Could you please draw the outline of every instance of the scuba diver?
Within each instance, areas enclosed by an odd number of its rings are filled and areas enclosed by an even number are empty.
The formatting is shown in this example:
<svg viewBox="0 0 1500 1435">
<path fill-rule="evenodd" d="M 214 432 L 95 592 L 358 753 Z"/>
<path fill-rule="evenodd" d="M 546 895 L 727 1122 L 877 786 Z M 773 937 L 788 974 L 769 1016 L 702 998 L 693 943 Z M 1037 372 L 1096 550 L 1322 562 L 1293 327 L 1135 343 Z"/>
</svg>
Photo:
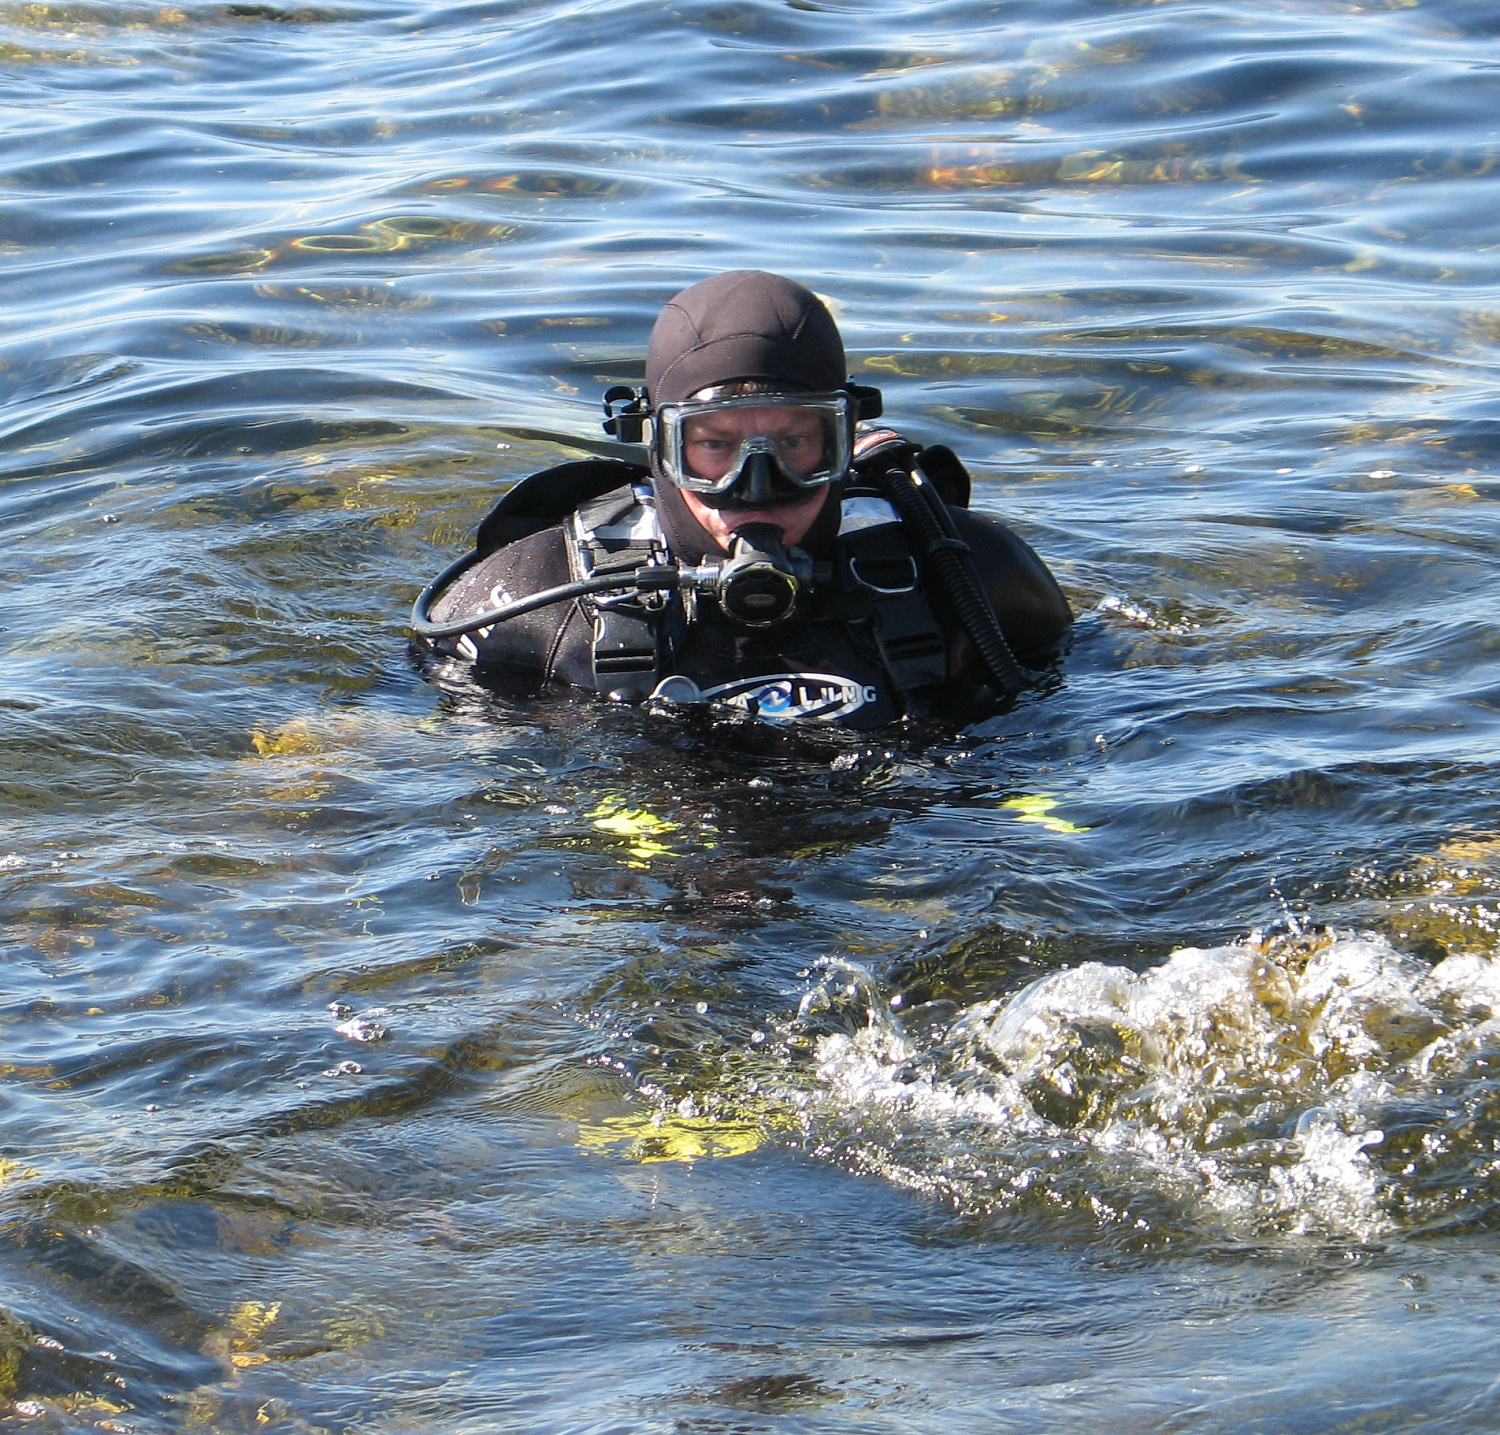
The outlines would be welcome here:
<svg viewBox="0 0 1500 1435">
<path fill-rule="evenodd" d="M 710 703 L 763 719 L 831 722 L 865 731 L 906 718 L 967 722 L 1004 708 L 1060 655 L 1072 622 L 1067 602 L 1049 571 L 1028 545 L 1000 523 L 968 511 L 969 475 L 949 448 L 918 446 L 873 422 L 882 413 L 879 390 L 848 381 L 842 337 L 822 300 L 798 283 L 760 271 L 733 271 L 694 284 L 667 303 L 649 337 L 644 390 L 617 385 L 604 395 L 605 431 L 626 444 L 646 444 L 645 463 L 600 458 L 566 463 L 526 478 L 507 493 L 479 526 L 474 550 L 445 571 L 419 596 L 411 617 L 416 649 L 430 672 L 462 660 L 484 684 L 562 682 L 622 702 Z"/>
</svg>

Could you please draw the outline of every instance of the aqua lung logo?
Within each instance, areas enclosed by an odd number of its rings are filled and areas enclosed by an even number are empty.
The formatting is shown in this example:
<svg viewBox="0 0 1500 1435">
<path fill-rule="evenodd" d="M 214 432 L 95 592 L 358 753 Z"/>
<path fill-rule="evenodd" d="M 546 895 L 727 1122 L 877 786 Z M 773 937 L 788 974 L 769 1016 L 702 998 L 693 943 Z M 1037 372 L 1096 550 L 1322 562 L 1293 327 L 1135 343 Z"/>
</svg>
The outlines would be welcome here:
<svg viewBox="0 0 1500 1435">
<path fill-rule="evenodd" d="M 721 703 L 754 716 L 773 721 L 834 721 L 880 699 L 877 688 L 837 676 L 811 673 L 788 673 L 740 680 L 701 690 L 688 677 L 671 677 L 660 683 L 653 695 L 679 704 L 704 701 Z"/>
</svg>

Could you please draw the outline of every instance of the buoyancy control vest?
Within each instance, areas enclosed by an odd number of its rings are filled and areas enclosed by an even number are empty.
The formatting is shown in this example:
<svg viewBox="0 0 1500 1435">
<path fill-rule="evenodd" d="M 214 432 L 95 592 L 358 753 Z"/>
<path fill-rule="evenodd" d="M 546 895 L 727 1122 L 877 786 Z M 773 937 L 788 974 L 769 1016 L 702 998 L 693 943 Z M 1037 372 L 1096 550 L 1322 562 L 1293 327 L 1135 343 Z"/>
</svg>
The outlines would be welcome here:
<svg viewBox="0 0 1500 1435">
<path fill-rule="evenodd" d="M 598 459 L 564 464 L 528 477 L 509 491 L 479 526 L 475 550 L 438 577 L 414 608 L 413 628 L 423 640 L 476 630 L 499 614 L 483 614 L 466 622 L 439 625 L 427 619 L 427 604 L 468 568 L 523 537 L 563 523 L 573 584 L 518 600 L 530 609 L 567 596 L 577 601 L 592 623 L 592 673 L 598 692 L 616 700 L 638 701 L 660 690 L 670 696 L 674 651 L 695 619 L 699 595 L 690 584 L 676 582 L 672 554 L 657 520 L 648 469 L 618 460 Z M 949 640 L 926 594 L 938 560 L 955 567 L 968 551 L 956 534 L 946 507 L 967 505 L 969 476 L 949 449 L 921 450 L 888 432 L 877 436 L 842 487 L 840 520 L 831 562 L 823 562 L 798 600 L 798 616 L 838 620 L 864 632 L 908 713 L 924 708 L 923 695 L 938 688 L 949 676 Z M 987 622 L 987 636 L 1014 674 L 1020 674 L 970 566 L 969 590 L 958 595 Z M 1001 697 L 1014 694 L 1027 680 L 996 682 Z M 945 586 L 940 590 L 948 612 L 964 607 Z M 960 610 L 960 621 L 972 640 L 975 635 Z"/>
</svg>

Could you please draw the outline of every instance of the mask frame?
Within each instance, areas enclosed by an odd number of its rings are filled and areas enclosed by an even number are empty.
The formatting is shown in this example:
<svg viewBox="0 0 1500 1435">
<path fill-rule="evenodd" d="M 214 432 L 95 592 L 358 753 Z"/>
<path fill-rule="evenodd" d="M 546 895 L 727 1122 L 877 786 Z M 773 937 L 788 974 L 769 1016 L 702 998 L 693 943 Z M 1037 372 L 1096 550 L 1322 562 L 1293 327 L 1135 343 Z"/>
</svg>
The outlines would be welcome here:
<svg viewBox="0 0 1500 1435">
<path fill-rule="evenodd" d="M 655 413 L 648 391 L 628 385 L 612 385 L 603 396 L 603 409 L 605 416 L 601 426 L 609 436 L 623 443 L 635 445 L 649 443 Z M 873 386 L 856 383 L 851 380 L 838 391 L 848 395 L 857 421 L 872 421 L 881 417 L 883 412 L 883 398 L 880 389 Z"/>
<path fill-rule="evenodd" d="M 655 446 L 663 475 L 677 487 L 708 498 L 732 498 L 737 488 L 758 490 L 769 487 L 791 494 L 809 492 L 846 476 L 850 466 L 854 415 L 849 395 L 842 391 L 823 394 L 737 394 L 731 397 L 715 397 L 711 391 L 702 398 L 662 405 L 653 417 Z M 808 414 L 822 445 L 815 466 L 801 473 L 795 465 L 795 446 L 809 437 L 806 424 L 799 430 L 774 427 L 763 433 L 712 435 L 711 442 L 739 441 L 722 475 L 711 479 L 694 471 L 686 456 L 690 445 L 704 440 L 691 432 L 693 420 L 748 411 Z"/>
</svg>

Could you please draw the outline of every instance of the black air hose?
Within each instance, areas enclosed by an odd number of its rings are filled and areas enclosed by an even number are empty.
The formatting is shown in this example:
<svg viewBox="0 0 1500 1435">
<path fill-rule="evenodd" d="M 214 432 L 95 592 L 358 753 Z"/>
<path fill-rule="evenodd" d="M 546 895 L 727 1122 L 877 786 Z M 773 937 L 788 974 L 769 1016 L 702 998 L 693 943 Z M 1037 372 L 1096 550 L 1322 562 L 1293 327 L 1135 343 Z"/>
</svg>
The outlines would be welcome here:
<svg viewBox="0 0 1500 1435">
<path fill-rule="evenodd" d="M 505 622 L 541 608 L 583 596 L 614 590 L 653 591 L 680 586 L 681 576 L 676 567 L 664 566 L 595 576 L 520 597 L 493 609 L 448 623 L 434 623 L 428 616 L 431 603 L 455 575 L 474 563 L 473 554 L 443 572 L 420 594 L 414 605 L 409 622 L 410 629 L 420 638 L 428 640 L 460 635 Z"/>
<path fill-rule="evenodd" d="M 439 594 L 489 554 L 480 548 L 449 566 L 417 596 L 408 625 L 417 637 L 427 641 L 456 636 L 503 623 L 541 608 L 604 592 L 651 593 L 674 589 L 711 592 L 728 616 L 750 627 L 765 627 L 791 616 L 801 587 L 812 582 L 818 567 L 803 555 L 791 559 L 779 543 L 779 529 L 768 525 L 746 525 L 736 532 L 727 562 L 691 567 L 669 564 L 648 564 L 626 570 L 606 572 L 510 600 L 491 609 L 445 623 L 434 622 L 429 613 Z"/>
<path fill-rule="evenodd" d="M 911 446 L 904 444 L 884 452 L 876 449 L 870 469 L 875 480 L 914 540 L 916 555 L 935 578 L 937 587 L 953 608 L 993 680 L 1008 701 L 1033 683 L 1012 654 L 974 567 L 968 546 L 959 536 L 948 507 L 911 458 Z"/>
</svg>

